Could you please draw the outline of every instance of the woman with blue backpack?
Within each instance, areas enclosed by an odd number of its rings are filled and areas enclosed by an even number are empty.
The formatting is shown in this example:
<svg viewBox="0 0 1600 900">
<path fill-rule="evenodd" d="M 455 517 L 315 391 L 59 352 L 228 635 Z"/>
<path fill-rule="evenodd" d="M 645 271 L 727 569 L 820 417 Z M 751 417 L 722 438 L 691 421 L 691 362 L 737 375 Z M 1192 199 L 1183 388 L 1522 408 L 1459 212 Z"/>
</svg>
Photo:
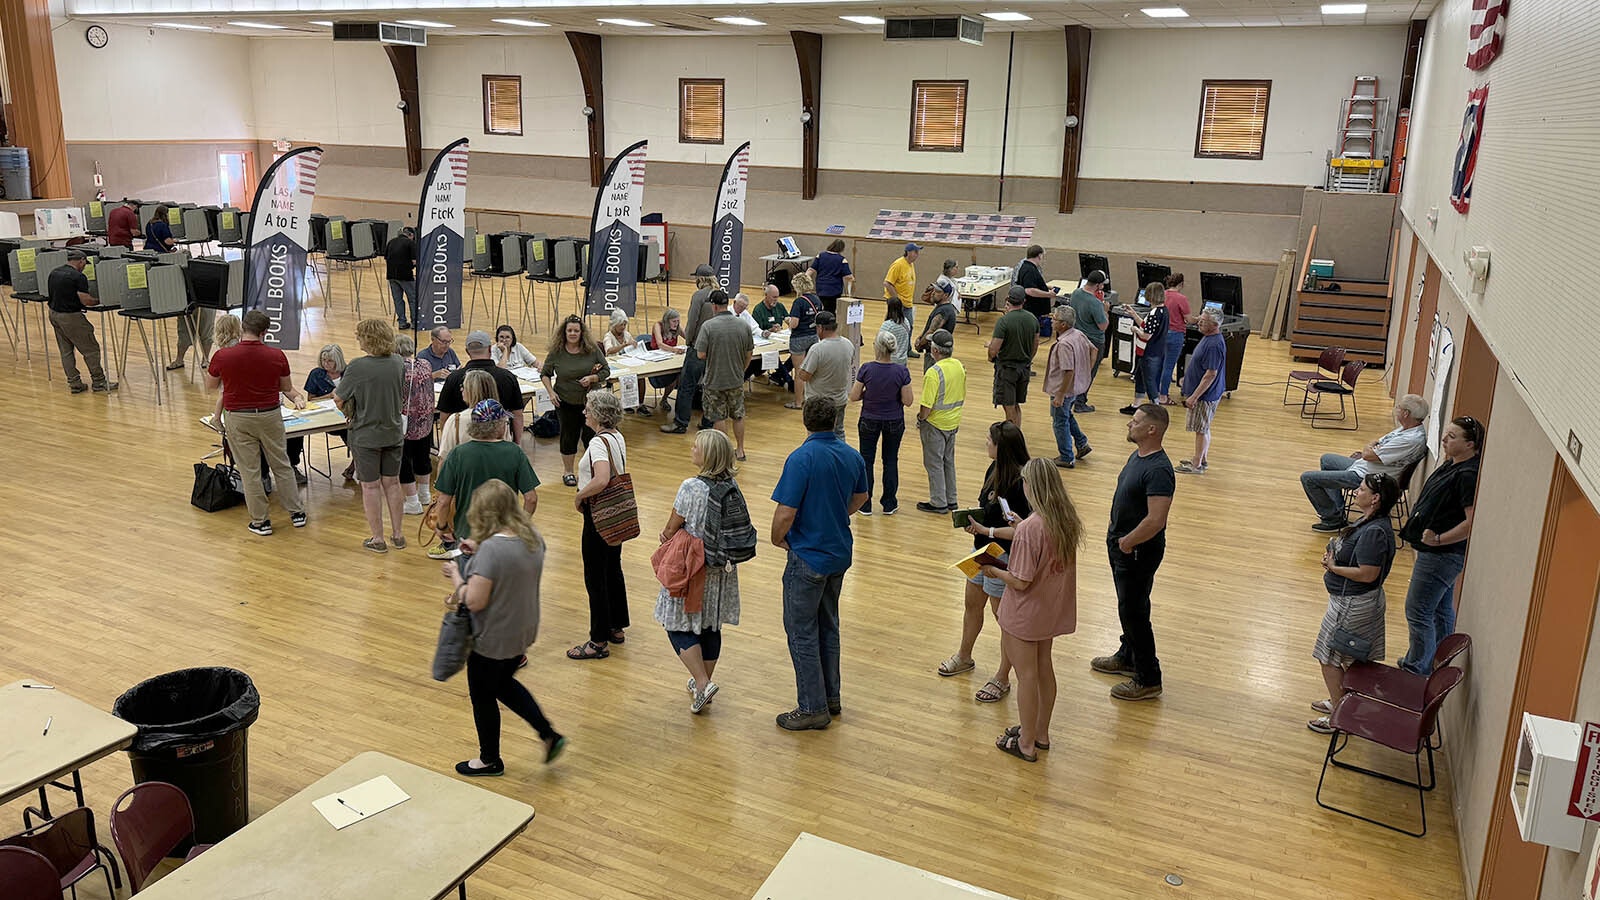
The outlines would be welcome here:
<svg viewBox="0 0 1600 900">
<path fill-rule="evenodd" d="M 691 675 L 686 686 L 693 699 L 690 711 L 698 715 L 719 691 L 713 676 L 720 655 L 722 626 L 739 623 L 740 603 L 737 565 L 754 557 L 756 538 L 745 501 L 734 478 L 736 467 L 733 444 L 723 432 L 708 428 L 695 435 L 690 456 L 700 473 L 681 482 L 671 514 L 660 536 L 662 546 L 653 560 L 662 583 L 654 611 L 655 619 L 664 627 L 675 652 Z"/>
</svg>

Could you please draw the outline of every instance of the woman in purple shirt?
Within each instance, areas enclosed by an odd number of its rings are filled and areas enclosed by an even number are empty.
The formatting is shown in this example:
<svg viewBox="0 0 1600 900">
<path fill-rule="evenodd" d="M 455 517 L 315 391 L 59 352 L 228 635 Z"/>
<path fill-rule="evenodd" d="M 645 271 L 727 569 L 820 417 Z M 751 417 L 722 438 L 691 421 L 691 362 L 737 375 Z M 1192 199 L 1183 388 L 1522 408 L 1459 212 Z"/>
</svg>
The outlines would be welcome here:
<svg viewBox="0 0 1600 900">
<path fill-rule="evenodd" d="M 810 267 L 810 272 L 815 280 L 815 286 L 822 303 L 822 307 L 830 313 L 836 313 L 837 301 L 844 294 L 854 278 L 852 270 L 842 252 L 845 248 L 845 242 L 841 239 L 835 239 L 813 262 Z"/>
<path fill-rule="evenodd" d="M 896 338 L 888 332 L 880 331 L 874 343 L 875 361 L 861 365 L 850 391 L 849 400 L 862 402 L 858 426 L 861 453 L 867 464 L 867 499 L 859 511 L 861 515 L 872 516 L 873 462 L 881 436 L 883 444 L 883 491 L 881 500 L 883 515 L 893 515 L 898 509 L 898 451 L 904 432 L 904 410 L 913 404 L 915 396 L 906 364 L 891 362 L 897 351 Z"/>
</svg>

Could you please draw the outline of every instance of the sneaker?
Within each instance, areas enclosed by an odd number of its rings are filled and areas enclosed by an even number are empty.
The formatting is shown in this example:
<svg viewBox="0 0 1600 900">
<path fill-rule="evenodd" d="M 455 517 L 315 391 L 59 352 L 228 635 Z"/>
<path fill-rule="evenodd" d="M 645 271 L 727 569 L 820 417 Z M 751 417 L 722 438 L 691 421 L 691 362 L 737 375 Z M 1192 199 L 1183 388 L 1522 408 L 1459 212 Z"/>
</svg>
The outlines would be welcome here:
<svg viewBox="0 0 1600 900">
<path fill-rule="evenodd" d="M 1130 404 L 1119 409 L 1120 413 L 1131 416 L 1137 412 L 1137 406 Z"/>
<path fill-rule="evenodd" d="M 375 553 L 384 554 L 388 552 L 388 546 L 383 540 L 379 539 L 368 538 L 362 542 L 362 547 Z"/>
<path fill-rule="evenodd" d="M 1139 701 L 1159 698 L 1163 691 L 1162 685 L 1141 685 L 1136 681 L 1132 679 L 1112 686 L 1110 693 L 1113 698 L 1126 701 Z"/>
<path fill-rule="evenodd" d="M 70 393 L 75 394 L 79 394 L 89 390 L 88 386 L 81 383 L 74 385 L 69 385 Z"/>
<path fill-rule="evenodd" d="M 1348 524 L 1344 522 L 1328 522 L 1320 521 L 1312 526 L 1312 530 L 1324 533 L 1335 533 L 1343 530 Z"/>
<path fill-rule="evenodd" d="M 828 700 L 828 709 L 830 717 L 838 717 L 842 715 L 842 704 L 840 700 Z"/>
<path fill-rule="evenodd" d="M 810 712 L 797 709 L 776 716 L 776 725 L 788 731 L 819 730 L 826 729 L 831 723 L 831 717 L 828 711 Z"/>
<path fill-rule="evenodd" d="M 449 560 L 457 558 L 462 554 L 459 548 L 447 548 L 441 545 L 429 549 L 426 554 L 428 558 L 435 560 Z"/>
<path fill-rule="evenodd" d="M 1202 475 L 1207 471 L 1207 466 L 1203 465 L 1199 466 L 1194 466 L 1190 460 L 1184 460 L 1175 468 L 1175 472 L 1183 474 Z"/>
<path fill-rule="evenodd" d="M 398 332 L 411 331 L 413 327 L 408 323 L 402 321 L 397 324 L 396 328 Z"/>
<path fill-rule="evenodd" d="M 1081 459 L 1092 453 L 1092 447 L 1087 444 L 1083 444 L 1076 448 L 1075 453 L 1077 459 Z"/>
<path fill-rule="evenodd" d="M 265 536 L 273 534 L 273 529 L 270 520 L 264 520 L 260 522 L 250 522 L 247 527 L 249 531 L 255 534 Z"/>
<path fill-rule="evenodd" d="M 406 498 L 403 507 L 403 513 L 406 515 L 422 515 L 425 511 L 419 499 L 414 495 Z"/>
<path fill-rule="evenodd" d="M 1091 670 L 1105 674 L 1121 675 L 1132 677 L 1137 674 L 1133 667 L 1129 664 L 1118 654 L 1096 657 L 1091 660 Z"/>
<path fill-rule="evenodd" d="M 704 692 L 702 693 L 697 692 L 691 705 L 691 713 L 698 714 L 710 703 L 719 689 L 719 686 L 713 681 L 709 681 Z"/>
<path fill-rule="evenodd" d="M 698 428 L 700 430 L 709 430 L 715 427 L 713 422 L 708 418 L 703 417 L 700 421 Z"/>
<path fill-rule="evenodd" d="M 1075 464 L 1074 460 L 1063 457 L 1057 457 L 1054 461 L 1056 466 L 1060 468 L 1071 469 L 1075 468 Z"/>
<path fill-rule="evenodd" d="M 884 507 L 881 513 L 885 516 L 892 516 L 896 514 L 898 510 L 898 505 L 891 507 Z"/>
<path fill-rule="evenodd" d="M 693 676 L 689 676 L 687 683 L 687 692 L 693 695 L 697 693 L 697 684 L 696 680 Z"/>
<path fill-rule="evenodd" d="M 937 506 L 928 502 L 918 502 L 915 507 L 920 511 L 936 514 L 946 513 L 947 507 Z"/>
<path fill-rule="evenodd" d="M 869 517 L 873 515 L 873 511 L 870 506 L 864 506 L 858 510 L 858 513 L 863 516 Z"/>
<path fill-rule="evenodd" d="M 1338 730 L 1332 725 L 1328 716 L 1322 716 L 1307 722 L 1308 729 L 1319 734 L 1332 734 Z"/>
<path fill-rule="evenodd" d="M 1074 408 L 1074 413 L 1092 413 L 1097 410 L 1094 406 L 1087 404 L 1077 404 Z"/>
<path fill-rule="evenodd" d="M 663 433 L 672 434 L 685 434 L 688 426 L 679 424 L 674 421 L 661 425 L 659 430 Z"/>
<path fill-rule="evenodd" d="M 468 777 L 491 777 L 503 775 L 505 770 L 503 762 L 499 762 L 479 768 L 470 766 L 470 761 L 464 761 L 457 764 L 455 768 L 458 774 Z"/>
<path fill-rule="evenodd" d="M 949 513 L 953 513 L 959 510 L 960 507 L 956 504 L 952 503 L 945 508 L 945 512 Z"/>
<path fill-rule="evenodd" d="M 1333 706 L 1330 699 L 1322 699 L 1312 703 L 1311 708 L 1315 711 L 1325 716 L 1330 715 L 1333 710 Z"/>
<path fill-rule="evenodd" d="M 637 414 L 643 417 L 653 417 L 653 410 L 647 405 L 642 405 L 637 408 Z"/>
<path fill-rule="evenodd" d="M 105 382 L 93 386 L 92 391 L 98 393 L 107 393 L 116 391 L 120 384 L 116 382 Z"/>
<path fill-rule="evenodd" d="M 290 515 L 292 526 L 296 528 L 300 528 L 305 527 L 307 520 L 307 514 L 303 511 L 293 512 Z"/>
</svg>

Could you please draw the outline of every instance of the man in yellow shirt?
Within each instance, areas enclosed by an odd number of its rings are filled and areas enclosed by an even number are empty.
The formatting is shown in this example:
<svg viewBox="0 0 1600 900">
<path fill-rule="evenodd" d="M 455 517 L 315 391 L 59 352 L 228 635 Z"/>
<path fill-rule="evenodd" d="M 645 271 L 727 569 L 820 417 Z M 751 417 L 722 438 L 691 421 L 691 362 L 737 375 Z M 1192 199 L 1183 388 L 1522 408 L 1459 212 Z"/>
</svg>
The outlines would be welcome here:
<svg viewBox="0 0 1600 900">
<path fill-rule="evenodd" d="M 916 284 L 916 275 L 914 265 L 922 248 L 914 243 L 907 243 L 904 248 L 903 255 L 891 264 L 884 279 L 884 299 L 898 297 L 905 309 L 908 329 L 914 333 L 914 304 Z M 907 355 L 913 356 L 920 355 L 913 351 Z"/>
<path fill-rule="evenodd" d="M 917 503 L 917 509 L 925 512 L 942 513 L 957 509 L 955 458 L 955 439 L 962 417 L 966 388 L 966 372 L 962 362 L 953 358 L 953 338 L 949 330 L 939 329 L 932 334 L 927 347 L 935 363 L 925 372 L 917 421 L 929 483 L 930 501 Z"/>
</svg>

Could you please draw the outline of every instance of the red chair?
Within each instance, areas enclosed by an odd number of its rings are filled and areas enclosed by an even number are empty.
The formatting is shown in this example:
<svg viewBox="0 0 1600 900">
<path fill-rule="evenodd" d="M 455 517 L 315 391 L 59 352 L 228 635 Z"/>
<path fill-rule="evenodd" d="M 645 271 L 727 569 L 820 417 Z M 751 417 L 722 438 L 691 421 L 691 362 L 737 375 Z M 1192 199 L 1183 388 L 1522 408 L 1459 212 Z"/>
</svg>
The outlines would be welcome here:
<svg viewBox="0 0 1600 900">
<path fill-rule="evenodd" d="M 146 782 L 129 789 L 116 799 L 110 814 L 110 828 L 113 842 L 127 869 L 131 892 L 137 893 L 158 864 L 180 847 L 192 841 L 195 828 L 192 808 L 188 799 L 181 789 L 163 782 Z M 211 845 L 194 844 L 187 852 L 185 862 L 197 856 Z"/>
<path fill-rule="evenodd" d="M 1437 669 L 1427 681 L 1424 706 L 1420 711 L 1406 709 L 1356 693 L 1345 693 L 1338 701 L 1329 719 L 1336 731 L 1331 735 L 1316 793 L 1316 802 L 1321 807 L 1413 837 L 1426 835 L 1426 793 L 1436 786 L 1433 749 L 1428 739 L 1436 725 L 1438 712 L 1445 699 L 1461 680 L 1463 671 L 1455 666 Z M 1321 794 L 1330 765 L 1415 789 L 1418 793 L 1422 830 L 1412 831 L 1325 803 Z M 1412 781 L 1344 762 L 1336 758 L 1347 746 L 1352 735 L 1413 756 L 1417 780 Z M 1424 753 L 1428 762 L 1428 779 L 1423 781 L 1421 763 Z"/>
<path fill-rule="evenodd" d="M 0 846 L 0 884 L 5 886 L 7 900 L 61 900 L 62 888 L 55 867 L 44 856 L 30 849 L 14 846 Z"/>
<path fill-rule="evenodd" d="M 1345 693 L 1357 693 L 1369 698 L 1413 711 L 1421 711 L 1426 705 L 1427 687 L 1431 678 L 1379 663 L 1357 661 L 1346 670 L 1342 684 Z M 1457 632 L 1439 642 L 1433 661 L 1433 671 L 1437 671 L 1449 665 L 1458 656 L 1471 647 L 1471 637 Z"/>
<path fill-rule="evenodd" d="M 1323 350 L 1319 356 L 1316 370 L 1295 370 L 1288 373 L 1285 385 L 1283 405 L 1288 406 L 1288 394 L 1297 383 L 1304 388 L 1308 388 L 1310 383 L 1320 380 L 1328 380 L 1337 379 L 1346 354 L 1346 349 L 1337 347 L 1330 347 Z M 1307 399 L 1304 395 L 1301 402 L 1303 413 Z"/>
<path fill-rule="evenodd" d="M 0 846 L 21 847 L 43 856 L 52 866 L 57 875 L 57 893 L 70 889 L 76 899 L 75 884 L 97 869 L 104 873 L 109 896 L 115 897 L 111 870 L 101 858 L 102 852 L 114 866 L 109 853 L 99 846 L 95 836 L 92 811 L 85 807 L 78 807 L 38 826 L 0 840 Z"/>
<path fill-rule="evenodd" d="M 1355 360 L 1344 363 L 1338 381 L 1324 380 L 1311 381 L 1307 386 L 1307 398 L 1310 402 L 1309 410 L 1302 404 L 1302 416 L 1310 419 L 1313 427 L 1320 427 L 1318 421 L 1343 421 L 1347 418 L 1345 398 L 1350 397 L 1350 411 L 1354 423 L 1350 426 L 1326 426 L 1349 430 L 1359 430 L 1359 414 L 1354 395 L 1357 382 L 1366 365 L 1365 361 Z M 1320 413 L 1320 403 L 1324 395 L 1339 396 L 1340 410 L 1337 415 Z"/>
</svg>

